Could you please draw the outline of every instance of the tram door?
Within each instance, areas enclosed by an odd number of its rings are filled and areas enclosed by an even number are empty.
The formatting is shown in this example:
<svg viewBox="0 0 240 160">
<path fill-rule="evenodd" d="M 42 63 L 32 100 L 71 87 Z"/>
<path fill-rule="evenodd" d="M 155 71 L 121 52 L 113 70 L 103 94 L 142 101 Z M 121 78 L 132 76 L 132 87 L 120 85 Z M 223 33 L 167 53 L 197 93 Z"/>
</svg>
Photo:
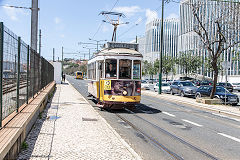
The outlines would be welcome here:
<svg viewBox="0 0 240 160">
<path fill-rule="evenodd" d="M 98 61 L 98 68 L 97 72 L 98 76 L 96 77 L 98 77 L 97 82 L 98 80 L 98 88 L 97 86 L 98 90 L 98 97 L 101 102 L 103 99 L 103 86 L 102 88 L 103 84 L 102 85 L 103 81 L 100 79 L 102 79 L 104 74 L 103 71 L 104 71 L 103 67 L 104 61 Z"/>
</svg>

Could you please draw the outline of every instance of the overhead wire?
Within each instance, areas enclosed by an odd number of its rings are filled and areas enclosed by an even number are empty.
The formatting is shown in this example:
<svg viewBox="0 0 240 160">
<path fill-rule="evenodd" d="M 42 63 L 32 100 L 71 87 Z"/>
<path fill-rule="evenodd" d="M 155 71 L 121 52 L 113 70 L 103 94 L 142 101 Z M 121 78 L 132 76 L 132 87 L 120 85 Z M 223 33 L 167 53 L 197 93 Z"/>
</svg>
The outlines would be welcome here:
<svg viewBox="0 0 240 160">
<path fill-rule="evenodd" d="M 94 38 L 99 31 L 102 26 L 104 22 L 102 21 L 97 30 L 91 39 L 95 39 Z M 110 11 L 111 12 L 117 4 L 119 1 L 120 0 L 116 0 L 116 1 Z"/>
</svg>

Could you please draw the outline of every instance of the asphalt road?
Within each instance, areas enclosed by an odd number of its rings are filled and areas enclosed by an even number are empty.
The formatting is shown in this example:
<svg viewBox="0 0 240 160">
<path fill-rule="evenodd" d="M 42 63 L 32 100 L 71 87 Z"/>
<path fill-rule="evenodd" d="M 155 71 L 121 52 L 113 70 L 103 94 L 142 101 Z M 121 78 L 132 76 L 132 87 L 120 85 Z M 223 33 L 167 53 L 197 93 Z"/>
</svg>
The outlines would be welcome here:
<svg viewBox="0 0 240 160">
<path fill-rule="evenodd" d="M 190 106 L 176 103 L 169 101 L 161 100 L 151 96 L 142 96 L 141 104 L 137 105 L 136 109 L 131 111 L 127 110 L 119 110 L 110 112 L 108 111 L 101 111 L 92 100 L 91 98 L 87 97 L 87 80 L 77 80 L 67 75 L 67 80 L 86 98 L 88 99 L 90 103 L 101 115 L 131 146 L 136 152 L 146 160 L 153 159 L 232 159 L 240 159 L 240 120 L 211 112 Z"/>
</svg>

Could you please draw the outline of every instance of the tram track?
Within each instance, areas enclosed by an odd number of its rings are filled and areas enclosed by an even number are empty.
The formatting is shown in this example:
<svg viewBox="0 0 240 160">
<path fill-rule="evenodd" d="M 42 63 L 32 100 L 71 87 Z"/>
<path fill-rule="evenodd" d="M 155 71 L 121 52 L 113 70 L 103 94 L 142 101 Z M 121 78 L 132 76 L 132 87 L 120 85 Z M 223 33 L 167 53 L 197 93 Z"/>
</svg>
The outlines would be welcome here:
<svg viewBox="0 0 240 160">
<path fill-rule="evenodd" d="M 162 133 L 175 140 L 176 140 L 182 144 L 195 151 L 202 155 L 208 159 L 216 160 L 219 159 L 209 153 L 206 152 L 190 143 L 175 135 L 160 127 L 155 124 L 152 123 L 138 115 L 136 115 L 136 113 L 127 109 L 124 109 L 129 113 L 130 113 L 135 117 L 141 120 L 150 125 Z M 141 129 L 122 116 L 120 114 L 116 113 L 115 114 L 116 116 L 129 125 L 135 130 L 145 136 L 152 144 L 161 150 L 165 151 L 171 158 L 179 160 L 183 160 L 184 158 L 174 152 L 156 139 L 154 138 L 150 135 L 146 133 Z"/>
</svg>

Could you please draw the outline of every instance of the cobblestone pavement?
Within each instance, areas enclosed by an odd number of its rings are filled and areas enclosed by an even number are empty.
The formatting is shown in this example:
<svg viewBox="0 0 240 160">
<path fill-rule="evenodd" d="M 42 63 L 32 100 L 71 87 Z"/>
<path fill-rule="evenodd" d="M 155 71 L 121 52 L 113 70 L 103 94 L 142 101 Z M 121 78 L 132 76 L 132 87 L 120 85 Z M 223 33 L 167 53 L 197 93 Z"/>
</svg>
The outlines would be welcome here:
<svg viewBox="0 0 240 160">
<path fill-rule="evenodd" d="M 62 159 L 66 160 L 71 159 L 104 159 L 102 160 L 111 159 L 117 160 L 120 159 L 141 159 L 136 153 L 114 130 L 88 103 L 71 85 L 63 84 L 62 85 L 58 85 L 54 96 L 51 103 L 48 104 L 46 108 L 37 121 L 26 140 L 28 147 L 19 154 L 18 159 L 32 159 L 36 160 L 41 159 Z"/>
</svg>

